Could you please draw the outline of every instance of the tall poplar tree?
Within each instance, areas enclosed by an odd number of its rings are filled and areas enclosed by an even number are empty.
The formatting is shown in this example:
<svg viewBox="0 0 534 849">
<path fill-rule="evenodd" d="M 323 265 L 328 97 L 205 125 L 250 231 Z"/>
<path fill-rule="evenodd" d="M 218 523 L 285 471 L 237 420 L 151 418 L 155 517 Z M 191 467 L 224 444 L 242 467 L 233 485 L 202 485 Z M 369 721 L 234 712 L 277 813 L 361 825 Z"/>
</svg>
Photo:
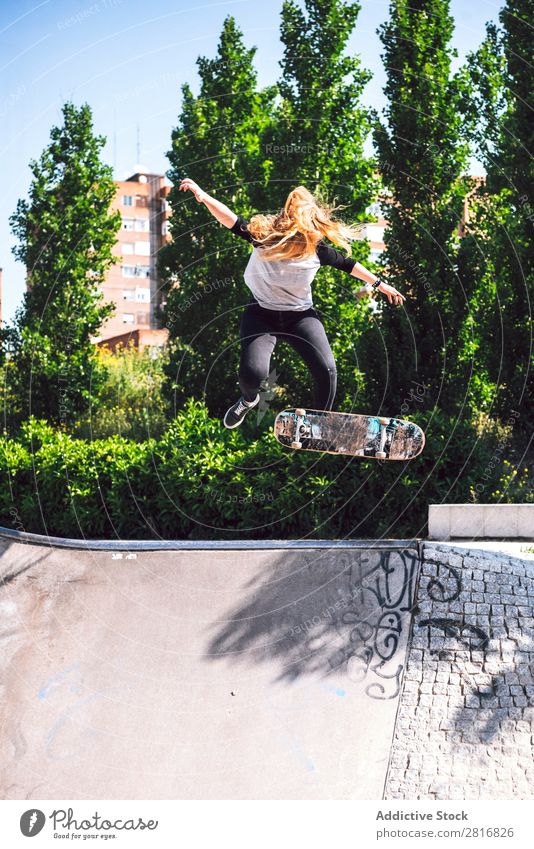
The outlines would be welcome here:
<svg viewBox="0 0 534 849">
<path fill-rule="evenodd" d="M 120 224 L 120 214 L 108 211 L 116 190 L 111 169 L 99 159 L 106 137 L 94 135 L 91 109 L 86 103 L 79 108 L 68 102 L 63 105 L 63 125 L 51 128 L 51 141 L 39 158 L 29 163 L 33 176 L 28 200 L 19 200 L 10 222 L 19 242 L 13 249 L 14 254 L 27 268 L 27 290 L 13 326 L 2 332 L 8 355 L 8 381 L 13 407 L 9 412 L 12 418 L 19 419 L 31 414 L 68 427 L 88 408 L 105 375 L 95 355 L 93 339 L 114 307 L 102 303 L 101 285 L 108 269 L 115 261 L 112 250 Z"/>
<path fill-rule="evenodd" d="M 388 21 L 378 30 L 384 47 L 383 59 L 387 78 L 385 120 L 377 119 L 374 134 L 381 174 L 392 197 L 386 212 L 389 224 L 385 234 L 384 277 L 408 296 L 404 309 L 382 303 L 373 329 L 363 336 L 361 354 L 373 406 L 386 397 L 387 412 L 399 414 L 413 408 L 410 401 L 417 393 L 418 404 L 451 409 L 465 391 L 455 378 L 454 361 L 457 354 L 457 320 L 467 306 L 457 274 L 458 229 L 467 185 L 462 176 L 468 164 L 469 144 L 462 135 L 465 119 L 461 108 L 470 94 L 465 72 L 451 73 L 451 63 L 455 53 L 450 45 L 454 23 L 449 11 L 449 0 L 392 0 Z"/>
<path fill-rule="evenodd" d="M 499 15 L 501 27 L 489 22 L 484 42 L 469 58 L 469 67 L 474 89 L 472 112 L 476 122 L 473 135 L 476 153 L 484 165 L 487 177 L 473 199 L 467 237 L 463 240 L 460 262 L 462 279 L 470 294 L 472 322 L 475 327 L 473 357 L 478 373 L 484 376 L 485 391 L 480 400 L 487 410 L 507 418 L 511 409 L 527 412 L 534 405 L 534 378 L 532 306 L 534 302 L 534 168 L 532 154 L 534 147 L 534 124 L 532 109 L 534 50 L 532 36 L 532 0 L 507 0 Z M 522 418 L 519 425 L 529 429 L 528 419 Z"/>
</svg>

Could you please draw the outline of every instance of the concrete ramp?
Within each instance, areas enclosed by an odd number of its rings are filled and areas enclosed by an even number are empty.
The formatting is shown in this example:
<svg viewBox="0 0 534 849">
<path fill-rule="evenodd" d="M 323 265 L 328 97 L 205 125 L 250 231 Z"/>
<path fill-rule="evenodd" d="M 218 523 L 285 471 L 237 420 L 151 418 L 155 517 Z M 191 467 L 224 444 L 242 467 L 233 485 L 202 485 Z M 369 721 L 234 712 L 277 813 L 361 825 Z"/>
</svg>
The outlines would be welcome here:
<svg viewBox="0 0 534 849">
<path fill-rule="evenodd" d="M 133 550 L 71 550 L 3 540 L 0 562 L 1 714 L 0 796 L 5 799 L 380 799 L 383 795 L 403 672 L 418 563 L 417 547 L 409 543 L 340 545 L 310 543 L 311 548 L 240 548 L 233 550 Z"/>
</svg>

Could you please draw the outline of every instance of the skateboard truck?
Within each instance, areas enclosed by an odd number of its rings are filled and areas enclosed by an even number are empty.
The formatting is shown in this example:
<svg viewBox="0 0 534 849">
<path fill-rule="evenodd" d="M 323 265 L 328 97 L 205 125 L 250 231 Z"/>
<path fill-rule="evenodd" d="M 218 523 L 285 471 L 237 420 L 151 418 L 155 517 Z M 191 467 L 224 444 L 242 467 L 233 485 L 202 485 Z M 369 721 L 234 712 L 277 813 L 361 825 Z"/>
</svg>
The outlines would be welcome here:
<svg viewBox="0 0 534 849">
<path fill-rule="evenodd" d="M 380 429 L 380 449 L 375 452 L 375 457 L 378 459 L 386 459 L 388 455 L 384 449 L 386 444 L 388 433 L 394 434 L 396 429 L 396 425 L 393 419 L 383 417 L 379 417 Z"/>
<path fill-rule="evenodd" d="M 295 439 L 291 443 L 291 448 L 296 449 L 302 448 L 302 443 L 299 439 L 301 428 L 304 429 L 304 418 L 306 414 L 306 410 L 302 408 L 297 408 L 295 411 Z"/>
</svg>

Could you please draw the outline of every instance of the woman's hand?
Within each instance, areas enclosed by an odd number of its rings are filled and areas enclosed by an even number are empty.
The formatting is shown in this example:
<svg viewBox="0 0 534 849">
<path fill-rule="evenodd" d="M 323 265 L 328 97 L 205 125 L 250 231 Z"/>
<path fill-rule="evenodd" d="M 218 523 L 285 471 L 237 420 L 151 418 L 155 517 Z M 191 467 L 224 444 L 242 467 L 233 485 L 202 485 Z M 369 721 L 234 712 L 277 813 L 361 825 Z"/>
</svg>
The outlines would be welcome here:
<svg viewBox="0 0 534 849">
<path fill-rule="evenodd" d="M 389 303 L 400 304 L 405 301 L 405 297 L 396 289 L 388 284 L 381 282 L 379 286 L 375 288 L 369 283 L 360 289 L 355 291 L 353 293 L 356 298 L 362 298 L 372 296 L 378 290 L 387 296 Z"/>
<path fill-rule="evenodd" d="M 388 299 L 389 303 L 402 304 L 406 300 L 404 296 L 395 288 L 387 283 L 381 282 L 377 289 L 385 295 Z"/>
<path fill-rule="evenodd" d="M 206 194 L 194 181 L 189 178 L 186 178 L 181 181 L 179 188 L 180 191 L 191 191 L 194 195 L 197 202 L 203 202 Z"/>
</svg>

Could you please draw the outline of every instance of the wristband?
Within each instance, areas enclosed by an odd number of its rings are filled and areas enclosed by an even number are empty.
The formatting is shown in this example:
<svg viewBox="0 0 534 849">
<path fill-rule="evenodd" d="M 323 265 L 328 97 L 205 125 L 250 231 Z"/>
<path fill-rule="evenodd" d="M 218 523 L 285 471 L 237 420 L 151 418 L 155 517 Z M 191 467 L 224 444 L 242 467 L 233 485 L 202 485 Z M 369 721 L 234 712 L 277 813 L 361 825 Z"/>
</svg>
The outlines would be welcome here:
<svg viewBox="0 0 534 849">
<path fill-rule="evenodd" d="M 376 290 L 380 286 L 383 281 L 378 278 L 377 279 L 373 284 L 371 284 L 373 290 Z"/>
</svg>

